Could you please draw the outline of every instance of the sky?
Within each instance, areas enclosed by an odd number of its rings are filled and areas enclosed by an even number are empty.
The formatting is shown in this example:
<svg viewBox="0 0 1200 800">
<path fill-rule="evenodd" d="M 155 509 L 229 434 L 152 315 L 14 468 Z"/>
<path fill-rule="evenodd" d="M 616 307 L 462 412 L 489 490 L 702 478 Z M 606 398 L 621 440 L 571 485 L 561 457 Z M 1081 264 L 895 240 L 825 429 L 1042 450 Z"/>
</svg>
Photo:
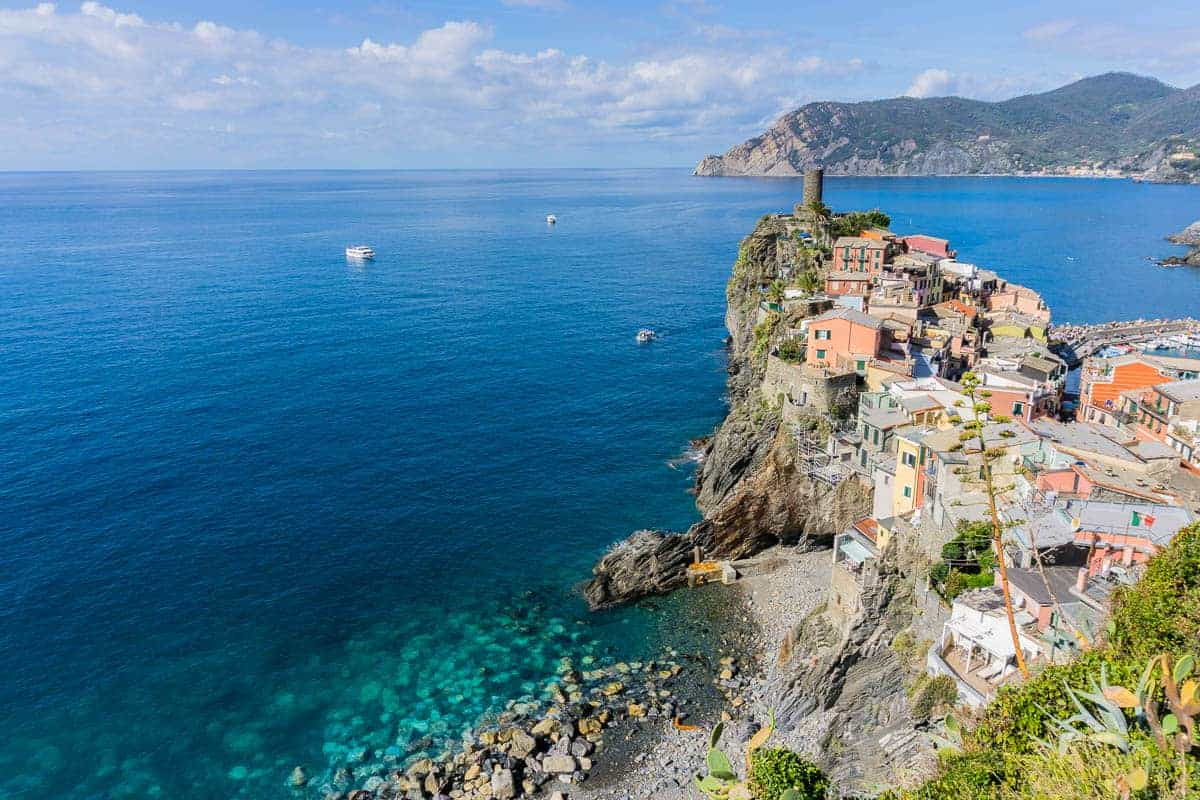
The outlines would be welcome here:
<svg viewBox="0 0 1200 800">
<path fill-rule="evenodd" d="M 475 168 L 688 166 L 760 132 L 780 115 L 808 101 L 951 95 L 993 100 L 1054 88 L 1079 78 L 1112 70 L 1135 71 L 1183 88 L 1200 82 L 1200 23 L 1193 0 L 1144 4 L 1097 2 L 914 3 L 771 3 L 698 0 L 591 2 L 584 0 L 464 0 L 436 2 L 393 0 L 205 0 L 115 0 L 60 4 L 0 1 L 0 169 L 389 168 Z"/>
</svg>

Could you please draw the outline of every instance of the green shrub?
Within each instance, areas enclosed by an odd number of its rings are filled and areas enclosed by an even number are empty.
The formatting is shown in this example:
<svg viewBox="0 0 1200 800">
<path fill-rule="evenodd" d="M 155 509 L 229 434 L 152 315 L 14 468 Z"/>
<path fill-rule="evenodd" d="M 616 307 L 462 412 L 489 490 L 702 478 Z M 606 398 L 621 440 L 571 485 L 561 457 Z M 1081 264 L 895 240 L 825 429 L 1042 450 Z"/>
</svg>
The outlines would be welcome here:
<svg viewBox="0 0 1200 800">
<path fill-rule="evenodd" d="M 910 696 L 910 708 L 914 717 L 918 719 L 927 719 L 939 708 L 955 706 L 958 699 L 957 687 L 953 679 L 948 675 L 929 676 L 925 673 L 920 673 L 913 685 Z"/>
<path fill-rule="evenodd" d="M 1120 589 L 1114 596 L 1112 618 L 1112 644 L 1137 663 L 1143 663 L 1152 656 L 1165 652 L 1200 654 L 1200 525 L 1194 525 L 1179 532 L 1169 547 L 1149 562 L 1143 576 L 1136 586 Z"/>
<path fill-rule="evenodd" d="M 913 790 L 886 792 L 880 800 L 1091 800 L 1121 797 L 1114 780 L 1139 768 L 1149 775 L 1146 789 L 1130 793 L 1134 800 L 1200 796 L 1200 760 L 1192 753 L 1178 756 L 1158 746 L 1142 730 L 1132 729 L 1129 753 L 1096 739 L 1081 743 L 1060 752 L 1038 742 L 1055 742 L 1063 731 L 1058 721 L 1070 719 L 1080 711 L 1066 687 L 1088 692 L 1104 668 L 1109 685 L 1136 687 L 1150 657 L 1163 652 L 1200 658 L 1200 525 L 1194 525 L 1178 533 L 1171 545 L 1150 561 L 1140 582 L 1114 593 L 1108 639 L 1067 664 L 1047 667 L 1022 684 L 1003 687 L 983 712 L 976 727 L 964 736 L 963 751 L 943 755 L 937 775 Z"/>
<path fill-rule="evenodd" d="M 942 594 L 949 601 L 966 591 L 993 585 L 994 579 L 991 572 L 981 572 L 977 574 L 973 574 L 962 572 L 957 569 L 950 569 L 942 585 Z"/>
<path fill-rule="evenodd" d="M 1075 711 L 1072 701 L 1066 690 L 1066 685 L 1086 686 L 1089 677 L 1098 674 L 1101 666 L 1106 660 L 1100 651 L 1092 650 L 1084 653 L 1068 664 L 1049 666 L 1023 684 L 1002 687 L 983 713 L 980 723 L 968 737 L 968 741 L 981 748 L 994 748 L 1011 754 L 1028 754 L 1038 747 L 1037 740 L 1052 736 L 1052 719 L 1070 717 Z M 1121 684 L 1136 678 L 1127 671 L 1116 671 L 1109 665 L 1109 680 Z"/>
<path fill-rule="evenodd" d="M 778 350 L 779 357 L 785 361 L 793 363 L 798 363 L 803 360 L 805 353 L 805 343 L 801 339 L 790 337 L 782 340 L 779 345 Z"/>
<path fill-rule="evenodd" d="M 779 800 L 788 789 L 795 790 L 801 800 L 824 800 L 830 783 L 821 769 L 801 755 L 785 749 L 763 749 L 755 750 L 751 756 L 750 787 L 756 800 Z"/>
<path fill-rule="evenodd" d="M 994 757 L 987 753 L 944 753 L 940 755 L 939 774 L 912 791 L 890 791 L 883 794 L 879 800 L 993 800 L 998 797 L 998 776 L 994 768 Z"/>
</svg>

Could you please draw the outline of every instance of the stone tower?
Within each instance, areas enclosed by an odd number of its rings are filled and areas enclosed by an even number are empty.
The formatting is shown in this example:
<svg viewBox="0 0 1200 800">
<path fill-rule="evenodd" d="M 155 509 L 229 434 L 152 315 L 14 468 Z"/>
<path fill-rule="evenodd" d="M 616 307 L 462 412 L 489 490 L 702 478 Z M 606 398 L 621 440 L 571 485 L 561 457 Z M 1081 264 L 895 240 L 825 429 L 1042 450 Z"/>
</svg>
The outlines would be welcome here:
<svg viewBox="0 0 1200 800">
<path fill-rule="evenodd" d="M 803 204 L 806 208 L 811 204 L 815 202 L 821 202 L 823 198 L 823 183 L 824 169 L 816 168 L 805 171 L 803 182 Z"/>
</svg>

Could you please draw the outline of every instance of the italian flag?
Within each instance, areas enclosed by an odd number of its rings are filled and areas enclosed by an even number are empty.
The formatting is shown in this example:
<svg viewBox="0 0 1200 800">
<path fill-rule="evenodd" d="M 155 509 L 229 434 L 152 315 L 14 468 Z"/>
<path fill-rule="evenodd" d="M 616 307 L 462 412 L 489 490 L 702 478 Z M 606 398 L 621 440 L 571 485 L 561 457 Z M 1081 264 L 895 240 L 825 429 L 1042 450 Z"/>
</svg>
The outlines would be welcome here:
<svg viewBox="0 0 1200 800">
<path fill-rule="evenodd" d="M 1156 517 L 1135 511 L 1132 514 L 1132 527 L 1148 527 L 1153 526 Z"/>
</svg>

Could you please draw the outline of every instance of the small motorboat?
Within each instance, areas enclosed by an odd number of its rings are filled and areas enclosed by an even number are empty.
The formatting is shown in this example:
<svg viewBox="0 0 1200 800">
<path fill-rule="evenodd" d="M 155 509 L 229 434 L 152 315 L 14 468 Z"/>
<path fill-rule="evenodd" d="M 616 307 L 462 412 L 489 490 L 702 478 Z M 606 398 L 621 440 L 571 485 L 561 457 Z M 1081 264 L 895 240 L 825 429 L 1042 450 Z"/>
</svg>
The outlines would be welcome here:
<svg viewBox="0 0 1200 800">
<path fill-rule="evenodd" d="M 636 338 L 639 343 L 647 343 L 653 341 L 657 335 L 655 331 L 651 329 L 645 328 L 638 331 Z"/>
<path fill-rule="evenodd" d="M 371 247 L 364 245 L 349 246 L 345 250 L 346 258 L 358 260 L 370 260 L 375 258 L 375 252 Z"/>
<path fill-rule="evenodd" d="M 548 214 L 546 218 L 547 224 L 554 225 L 557 221 L 556 215 L 552 214 Z"/>
</svg>

